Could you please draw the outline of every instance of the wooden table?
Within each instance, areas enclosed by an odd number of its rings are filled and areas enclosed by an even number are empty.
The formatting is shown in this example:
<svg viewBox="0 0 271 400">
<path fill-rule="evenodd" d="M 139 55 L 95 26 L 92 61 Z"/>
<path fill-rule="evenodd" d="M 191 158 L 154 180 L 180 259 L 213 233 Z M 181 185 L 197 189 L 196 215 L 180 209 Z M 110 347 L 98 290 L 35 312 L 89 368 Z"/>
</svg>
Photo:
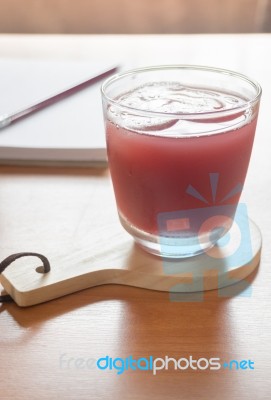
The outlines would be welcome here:
<svg viewBox="0 0 271 400">
<path fill-rule="evenodd" d="M 87 290 L 37 306 L 23 309 L 13 303 L 0 306 L 0 399 L 119 399 L 220 399 L 269 399 L 271 386 L 270 370 L 271 346 L 271 276 L 270 272 L 271 214 L 270 206 L 271 192 L 271 120 L 270 115 L 271 93 L 271 35 L 106 36 L 31 36 L 1 35 L 0 40 L 0 53 L 2 57 L 68 58 L 130 61 L 138 66 L 162 63 L 184 63 L 210 65 L 237 70 L 257 79 L 264 89 L 256 141 L 242 200 L 247 204 L 250 216 L 258 223 L 263 235 L 263 249 L 260 267 L 250 280 L 252 292 L 249 298 L 237 290 L 236 295 L 228 298 L 220 297 L 216 291 L 205 292 L 203 302 L 170 301 L 169 294 L 120 286 L 103 286 Z M 0 167 L 0 201 L 9 213 L 1 214 L 1 240 L 5 240 L 7 230 L 12 228 L 24 233 L 24 226 L 16 226 L 15 213 L 24 213 L 24 204 L 30 203 L 36 211 L 31 232 L 25 232 L 31 248 L 31 237 L 40 235 L 41 239 L 48 222 L 52 230 L 52 241 L 59 247 L 65 237 L 65 227 L 68 222 L 61 218 L 61 208 L 70 207 L 71 213 L 75 213 L 72 201 L 76 187 L 78 199 L 83 198 L 88 181 L 97 173 L 91 169 L 78 169 L 10 167 Z M 223 361 L 249 359 L 255 362 L 255 370 L 178 370 L 158 371 L 155 377 L 151 371 L 127 371 L 119 375 L 114 371 L 102 371 L 85 364 L 88 359 L 96 359 L 107 356 L 114 357 L 173 357 L 177 359 L 192 356 L 196 359 L 218 357 Z M 54 201 L 58 204 L 60 213 L 57 221 L 51 221 L 47 206 Z M 104 180 L 108 179 L 107 172 L 103 170 Z M 11 246 L 17 245 L 15 236 Z M 97 201 L 97 211 L 102 206 Z"/>
</svg>

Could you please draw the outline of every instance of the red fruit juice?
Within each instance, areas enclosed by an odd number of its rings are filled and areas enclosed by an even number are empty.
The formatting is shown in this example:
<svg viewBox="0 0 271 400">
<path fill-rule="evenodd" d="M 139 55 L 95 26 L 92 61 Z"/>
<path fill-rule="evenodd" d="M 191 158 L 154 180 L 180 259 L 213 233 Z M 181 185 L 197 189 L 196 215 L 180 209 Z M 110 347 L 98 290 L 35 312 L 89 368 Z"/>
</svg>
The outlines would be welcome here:
<svg viewBox="0 0 271 400">
<path fill-rule="evenodd" d="M 129 116 L 125 116 L 126 120 L 121 127 L 121 122 L 107 121 L 106 129 L 108 156 L 118 209 L 122 217 L 130 224 L 141 230 L 154 235 L 158 235 L 157 218 L 159 213 L 200 208 L 208 205 L 186 192 L 190 184 L 212 205 L 213 203 L 209 177 L 209 173 L 217 173 L 219 177 L 216 199 L 217 205 L 236 185 L 244 183 L 253 143 L 257 116 L 247 118 L 244 114 L 231 115 L 232 122 L 224 118 L 217 119 L 209 122 L 209 129 L 213 124 L 215 134 L 201 133 L 201 124 L 197 122 L 192 123 L 192 129 L 187 122 L 188 135 L 184 135 L 186 127 L 182 121 L 173 126 L 164 127 L 159 120 L 157 126 L 150 121 L 144 130 L 134 129 L 135 124 L 128 123 Z M 241 193 L 237 194 L 227 200 L 227 204 L 237 205 Z M 196 135 L 189 132 L 197 129 Z M 178 138 L 178 129 L 181 130 Z"/>
</svg>

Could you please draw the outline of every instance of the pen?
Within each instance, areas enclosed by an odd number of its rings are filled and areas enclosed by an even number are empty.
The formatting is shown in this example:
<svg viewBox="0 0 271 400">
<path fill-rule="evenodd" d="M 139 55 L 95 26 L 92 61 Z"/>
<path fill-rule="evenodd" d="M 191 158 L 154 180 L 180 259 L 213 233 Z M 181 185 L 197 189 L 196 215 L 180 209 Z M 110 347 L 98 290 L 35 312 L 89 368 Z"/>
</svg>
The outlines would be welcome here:
<svg viewBox="0 0 271 400">
<path fill-rule="evenodd" d="M 114 73 L 118 70 L 119 66 L 115 66 L 107 69 L 97 75 L 95 75 L 68 88 L 51 96 L 31 105 L 16 112 L 8 114 L 0 115 L 0 129 L 2 129 L 17 121 L 22 118 L 27 116 L 61 100 L 85 88 L 90 85 L 95 83 L 104 78 Z"/>
</svg>

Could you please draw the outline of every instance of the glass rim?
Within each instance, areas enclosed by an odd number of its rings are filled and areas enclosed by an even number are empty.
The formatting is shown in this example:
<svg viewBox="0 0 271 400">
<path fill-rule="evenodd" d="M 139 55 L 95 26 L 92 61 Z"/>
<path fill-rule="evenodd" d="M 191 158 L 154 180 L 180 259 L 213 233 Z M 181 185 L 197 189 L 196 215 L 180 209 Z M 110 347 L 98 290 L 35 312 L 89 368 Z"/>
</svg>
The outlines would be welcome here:
<svg viewBox="0 0 271 400">
<path fill-rule="evenodd" d="M 154 117 L 159 117 L 179 119 L 194 118 L 192 119 L 203 118 L 214 118 L 231 115 L 245 110 L 251 107 L 260 100 L 262 93 L 262 89 L 259 83 L 255 80 L 250 78 L 244 74 L 230 70 L 221 68 L 200 65 L 178 64 L 174 64 L 170 65 L 166 65 L 150 66 L 146 67 L 136 68 L 120 73 L 115 74 L 105 80 L 101 86 L 101 92 L 103 97 L 111 104 L 122 110 L 135 113 L 138 115 Z M 211 72 L 225 75 L 235 77 L 250 84 L 255 89 L 256 93 L 252 99 L 246 101 L 241 105 L 223 110 L 206 111 L 202 112 L 188 113 L 180 113 L 182 114 L 166 112 L 144 110 L 122 104 L 113 98 L 112 98 L 106 94 L 106 89 L 112 84 L 125 77 L 140 73 L 161 70 L 179 70 L 194 70 Z"/>
</svg>

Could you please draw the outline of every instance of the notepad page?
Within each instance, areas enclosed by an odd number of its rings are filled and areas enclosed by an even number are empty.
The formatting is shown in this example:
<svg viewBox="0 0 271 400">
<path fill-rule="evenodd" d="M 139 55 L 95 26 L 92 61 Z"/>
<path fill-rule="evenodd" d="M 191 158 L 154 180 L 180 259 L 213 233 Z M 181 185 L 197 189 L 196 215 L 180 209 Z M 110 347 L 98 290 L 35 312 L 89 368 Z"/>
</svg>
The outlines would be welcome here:
<svg viewBox="0 0 271 400">
<path fill-rule="evenodd" d="M 84 159 L 93 156 L 94 152 L 86 152 L 90 149 L 104 149 L 101 153 L 105 158 L 105 139 L 100 89 L 101 81 L 100 81 L 20 121 L 0 131 L 0 159 L 7 158 L 30 159 Z M 112 63 L 107 65 L 88 62 L 17 59 L 0 59 L 0 114 L 14 112 L 65 89 L 90 77 L 112 66 Z"/>
</svg>

